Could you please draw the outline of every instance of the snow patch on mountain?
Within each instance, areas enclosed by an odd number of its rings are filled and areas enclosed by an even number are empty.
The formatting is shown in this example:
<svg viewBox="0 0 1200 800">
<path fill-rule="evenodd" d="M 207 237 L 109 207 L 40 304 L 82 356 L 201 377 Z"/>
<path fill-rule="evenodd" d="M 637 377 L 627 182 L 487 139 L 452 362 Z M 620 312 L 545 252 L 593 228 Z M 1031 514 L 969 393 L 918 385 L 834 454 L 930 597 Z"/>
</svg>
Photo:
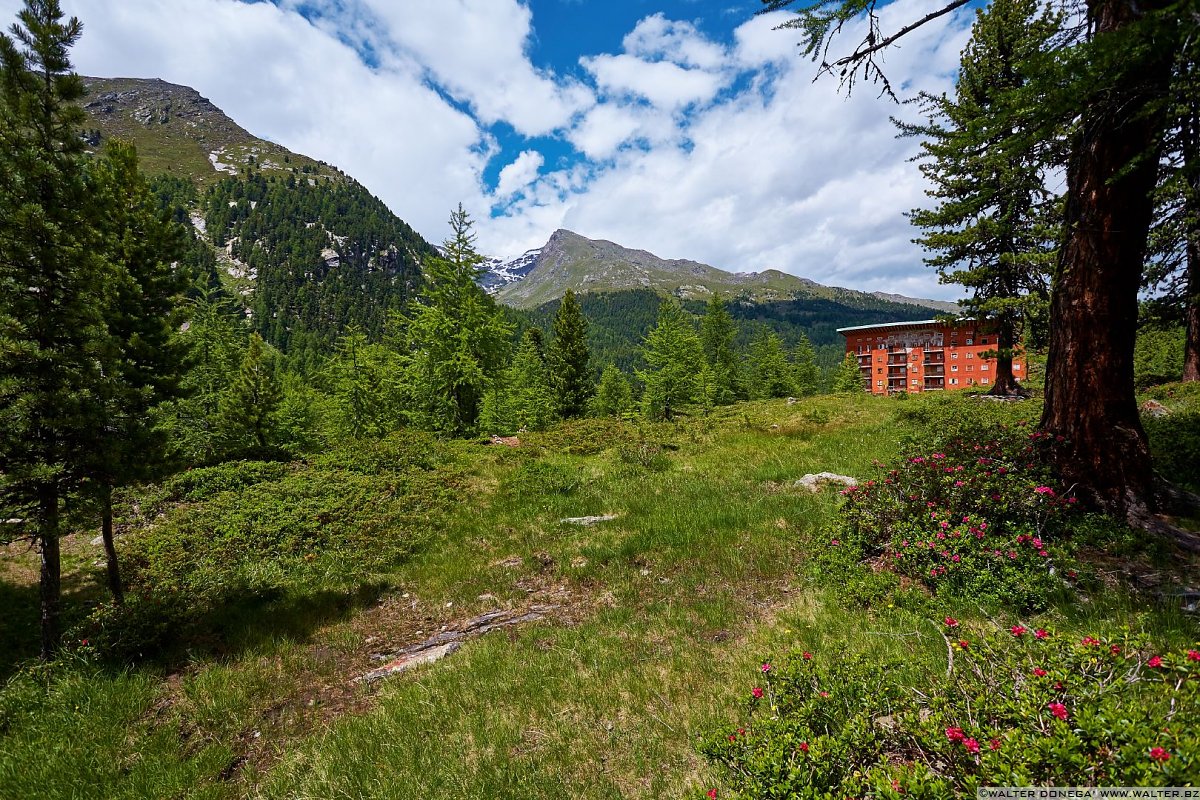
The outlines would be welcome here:
<svg viewBox="0 0 1200 800">
<path fill-rule="evenodd" d="M 523 278 L 533 269 L 543 248 L 536 248 L 527 251 L 518 257 L 510 259 L 494 258 L 488 259 L 483 265 L 484 272 L 479 281 L 480 285 L 490 294 L 494 294 L 502 288 Z"/>
</svg>

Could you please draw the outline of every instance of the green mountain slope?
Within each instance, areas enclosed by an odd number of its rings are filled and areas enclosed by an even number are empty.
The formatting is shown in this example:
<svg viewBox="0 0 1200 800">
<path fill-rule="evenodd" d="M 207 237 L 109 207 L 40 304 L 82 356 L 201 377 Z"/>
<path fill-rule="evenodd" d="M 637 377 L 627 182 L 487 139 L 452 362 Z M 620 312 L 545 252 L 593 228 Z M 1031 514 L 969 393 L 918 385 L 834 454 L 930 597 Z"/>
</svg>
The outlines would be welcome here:
<svg viewBox="0 0 1200 800">
<path fill-rule="evenodd" d="M 930 316 L 931 310 L 957 311 L 957 304 L 935 301 L 913 300 L 894 295 L 876 295 L 828 286 L 775 270 L 758 273 L 733 273 L 694 261 L 660 258 L 646 251 L 632 249 L 604 240 L 592 240 L 561 228 L 555 232 L 538 254 L 532 267 L 524 277 L 503 287 L 496 295 L 502 302 L 520 308 L 533 308 L 560 298 L 569 288 L 578 293 L 595 293 L 642 289 L 675 296 L 683 300 L 706 301 L 714 292 L 734 300 L 750 302 L 776 302 L 796 299 L 828 301 L 854 307 L 876 303 L 881 310 L 900 304 L 920 307 L 919 316 Z"/>
<path fill-rule="evenodd" d="M 88 144 L 99 150 L 107 138 L 121 138 L 137 145 L 141 166 L 169 195 L 167 202 L 209 248 L 194 251 L 194 260 L 211 262 L 228 294 L 240 297 L 253 328 L 300 364 L 311 363 L 329 350 L 338 335 L 352 324 L 374 338 L 380 337 L 387 311 L 404 305 L 420 278 L 420 261 L 435 250 L 358 182 L 335 168 L 251 135 L 195 90 L 157 80 L 85 78 Z"/>
</svg>

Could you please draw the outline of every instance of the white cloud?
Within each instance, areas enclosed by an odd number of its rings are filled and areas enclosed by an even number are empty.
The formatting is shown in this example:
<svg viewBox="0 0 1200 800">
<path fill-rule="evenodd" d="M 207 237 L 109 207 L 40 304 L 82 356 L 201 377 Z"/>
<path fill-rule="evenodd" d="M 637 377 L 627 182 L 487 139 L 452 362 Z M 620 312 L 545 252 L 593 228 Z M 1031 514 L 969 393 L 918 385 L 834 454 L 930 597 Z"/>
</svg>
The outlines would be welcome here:
<svg viewBox="0 0 1200 800">
<path fill-rule="evenodd" d="M 516 0 L 407 0 L 401 4 L 387 0 L 363 0 L 387 27 L 388 37 L 433 73 L 437 79 L 453 96 L 469 104 L 483 124 L 504 121 L 528 136 L 543 135 L 567 126 L 575 115 L 587 109 L 594 101 L 591 90 L 575 81 L 561 79 L 533 67 L 525 52 L 532 32 L 530 8 Z"/>
<path fill-rule="evenodd" d="M 506 198 L 524 189 L 536 180 L 539 171 L 545 160 L 541 153 L 530 150 L 525 150 L 512 162 L 500 170 L 496 191 L 496 196 L 500 198 Z"/>
<path fill-rule="evenodd" d="M 812 82 L 816 67 L 796 53 L 794 32 L 772 30 L 785 15 L 752 18 L 739 26 L 728 44 L 709 39 L 694 25 L 658 12 L 644 18 L 624 37 L 621 53 L 599 53 L 582 60 L 580 77 L 567 77 L 533 65 L 529 55 L 537 21 L 522 0 L 278 0 L 280 6 L 231 0 L 64 0 L 66 11 L 84 19 L 85 33 L 72 55 L 80 73 L 112 76 L 157 77 L 196 88 L 253 133 L 337 165 L 356 177 L 432 242 L 444 238 L 446 213 L 461 200 L 478 222 L 481 248 L 506 256 L 543 243 L 555 227 L 737 271 L 775 267 L 826 283 L 939 297 L 957 295 L 924 266 L 903 212 L 923 202 L 924 180 L 910 158 L 917 143 L 896 138 L 888 116 L 908 110 L 876 98 L 877 88 L 863 84 L 848 98 L 831 76 Z M 905 94 L 950 89 L 970 14 L 919 29 L 886 54 L 885 68 Z M 897 0 L 881 9 L 887 31 L 932 10 L 936 0 Z M 545 157 L 542 139 L 497 138 L 489 129 L 494 122 L 525 135 L 569 141 L 583 158 Z M 504 159 L 495 190 L 486 187 L 483 176 L 492 159 Z M 839 37 L 848 49 L 862 36 L 857 22 Z M 20 3 L 0 0 L 0 18 L 11 21 Z"/>
<path fill-rule="evenodd" d="M 630 95 L 646 98 L 653 106 L 674 110 L 693 103 L 704 103 L 713 98 L 726 81 L 721 74 L 699 69 L 688 69 L 667 61 L 646 61 L 627 54 L 597 56 L 583 59 L 582 64 L 594 77 L 599 87 L 607 94 L 621 98 Z"/>
</svg>

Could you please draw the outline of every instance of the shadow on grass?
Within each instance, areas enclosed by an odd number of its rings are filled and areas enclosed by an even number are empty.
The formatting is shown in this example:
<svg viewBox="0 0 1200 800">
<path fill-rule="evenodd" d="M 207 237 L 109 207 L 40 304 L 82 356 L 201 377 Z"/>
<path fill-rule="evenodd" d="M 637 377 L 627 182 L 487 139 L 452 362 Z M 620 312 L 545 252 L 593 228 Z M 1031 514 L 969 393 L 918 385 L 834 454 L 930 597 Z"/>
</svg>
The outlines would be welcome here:
<svg viewBox="0 0 1200 800">
<path fill-rule="evenodd" d="M 224 592 L 205 598 L 203 602 L 190 602 L 184 597 L 135 599 L 122 608 L 111 608 L 90 636 L 101 658 L 110 665 L 153 664 L 172 671 L 197 660 L 235 659 L 245 653 L 260 650 L 280 640 L 307 642 L 317 630 L 350 617 L 357 611 L 375 603 L 391 585 L 380 582 L 344 589 L 283 586 L 264 588 L 230 587 Z"/>
</svg>

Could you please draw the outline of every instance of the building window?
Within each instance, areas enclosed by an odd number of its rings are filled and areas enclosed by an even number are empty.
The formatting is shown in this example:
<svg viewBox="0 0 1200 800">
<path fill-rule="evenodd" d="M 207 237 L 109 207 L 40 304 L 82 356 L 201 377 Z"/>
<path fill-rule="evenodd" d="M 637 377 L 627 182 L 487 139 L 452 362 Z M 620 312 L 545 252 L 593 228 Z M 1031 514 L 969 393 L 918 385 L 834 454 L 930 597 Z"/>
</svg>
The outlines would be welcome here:
<svg viewBox="0 0 1200 800">
<path fill-rule="evenodd" d="M 989 365 L 985 363 L 981 365 L 981 371 L 989 371 Z"/>
<path fill-rule="evenodd" d="M 951 378 L 950 380 L 950 384 L 953 385 L 958 385 L 958 379 L 956 378 Z"/>
<path fill-rule="evenodd" d="M 910 383 L 911 386 L 918 386 L 918 381 L 916 380 L 911 380 Z"/>
<path fill-rule="evenodd" d="M 967 346 L 968 345 L 972 345 L 973 343 L 973 338 L 966 338 L 965 342 Z"/>
<path fill-rule="evenodd" d="M 973 359 L 973 353 L 969 352 L 966 354 L 966 358 L 969 359 Z"/>
<path fill-rule="evenodd" d="M 884 381 L 882 380 L 878 380 L 877 383 L 877 387 L 881 387 L 881 389 L 884 385 Z"/>
<path fill-rule="evenodd" d="M 1018 371 L 1021 369 L 1021 365 L 1018 363 L 1014 362 L 1012 367 L 1014 371 Z"/>
<path fill-rule="evenodd" d="M 959 368 L 958 369 L 958 365 L 952 365 L 951 367 L 951 371 L 953 372 L 957 372 Z"/>
<path fill-rule="evenodd" d="M 954 352 L 951 354 L 951 358 L 955 360 L 957 360 L 958 356 L 958 352 Z"/>
<path fill-rule="evenodd" d="M 883 368 L 881 367 L 877 367 L 877 374 L 882 374 L 883 372 Z"/>
<path fill-rule="evenodd" d="M 974 368 L 973 365 L 967 365 L 966 370 L 967 371 L 973 371 Z"/>
<path fill-rule="evenodd" d="M 984 378 L 980 380 L 981 385 L 988 385 L 989 383 L 989 379 L 985 378 Z"/>
</svg>

